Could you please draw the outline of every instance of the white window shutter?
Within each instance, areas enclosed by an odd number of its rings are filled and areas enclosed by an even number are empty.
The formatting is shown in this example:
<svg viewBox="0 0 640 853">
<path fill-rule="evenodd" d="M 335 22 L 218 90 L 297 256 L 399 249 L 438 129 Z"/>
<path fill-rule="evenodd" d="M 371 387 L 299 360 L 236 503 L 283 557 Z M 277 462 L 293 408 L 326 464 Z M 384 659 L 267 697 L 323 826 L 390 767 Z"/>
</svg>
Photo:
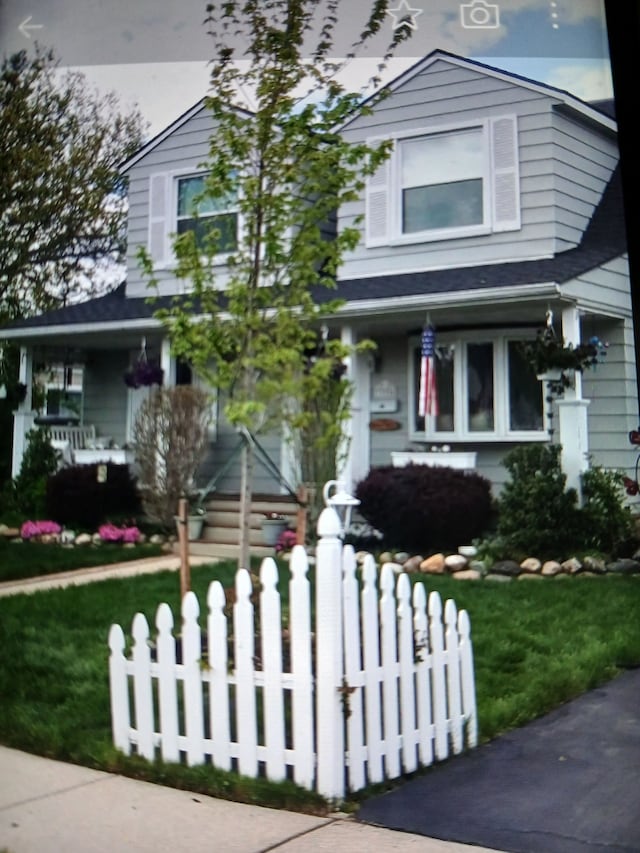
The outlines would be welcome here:
<svg viewBox="0 0 640 853">
<path fill-rule="evenodd" d="M 490 119 L 491 156 L 493 185 L 492 200 L 493 205 L 492 218 L 494 231 L 506 231 L 519 230 L 521 226 L 518 149 L 517 130 L 517 121 L 515 116 L 502 116 Z"/>
<path fill-rule="evenodd" d="M 168 203 L 169 176 L 165 173 L 157 173 L 150 176 L 149 195 L 149 227 L 148 250 L 154 263 L 161 264 L 166 261 L 167 255 L 168 234 L 170 229 Z"/>
<path fill-rule="evenodd" d="M 391 192 L 390 183 L 390 158 L 387 158 L 367 180 L 365 226 L 366 224 L 366 246 L 387 245 L 389 241 Z"/>
</svg>

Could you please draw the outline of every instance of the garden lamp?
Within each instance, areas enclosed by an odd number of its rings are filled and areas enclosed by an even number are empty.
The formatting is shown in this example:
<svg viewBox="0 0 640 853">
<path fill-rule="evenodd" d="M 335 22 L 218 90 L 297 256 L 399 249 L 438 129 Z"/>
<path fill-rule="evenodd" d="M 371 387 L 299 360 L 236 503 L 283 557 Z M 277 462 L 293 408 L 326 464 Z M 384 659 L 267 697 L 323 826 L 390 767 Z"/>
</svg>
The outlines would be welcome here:
<svg viewBox="0 0 640 853">
<path fill-rule="evenodd" d="M 360 500 L 348 493 L 343 482 L 335 480 L 330 480 L 323 486 L 323 497 L 325 505 L 333 507 L 336 511 L 339 517 L 342 528 L 342 534 L 343 536 L 350 527 L 352 508 L 361 504 Z"/>
</svg>

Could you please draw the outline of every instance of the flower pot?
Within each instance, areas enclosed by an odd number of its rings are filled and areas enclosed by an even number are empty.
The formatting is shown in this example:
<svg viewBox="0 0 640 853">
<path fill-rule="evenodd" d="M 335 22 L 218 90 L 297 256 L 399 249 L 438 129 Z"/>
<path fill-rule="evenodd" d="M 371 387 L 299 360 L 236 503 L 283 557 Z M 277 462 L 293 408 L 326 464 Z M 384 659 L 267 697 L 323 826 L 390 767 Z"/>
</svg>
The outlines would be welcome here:
<svg viewBox="0 0 640 853">
<path fill-rule="evenodd" d="M 262 520 L 261 522 L 263 541 L 266 546 L 275 546 L 281 533 L 287 529 L 288 525 L 286 519 L 267 519 Z"/>
<path fill-rule="evenodd" d="M 205 519 L 204 515 L 192 515 L 187 517 L 187 537 L 189 541 L 195 541 L 201 539 L 202 531 L 204 525 Z M 179 536 L 180 524 L 180 520 L 178 516 L 175 516 L 176 525 Z"/>
</svg>

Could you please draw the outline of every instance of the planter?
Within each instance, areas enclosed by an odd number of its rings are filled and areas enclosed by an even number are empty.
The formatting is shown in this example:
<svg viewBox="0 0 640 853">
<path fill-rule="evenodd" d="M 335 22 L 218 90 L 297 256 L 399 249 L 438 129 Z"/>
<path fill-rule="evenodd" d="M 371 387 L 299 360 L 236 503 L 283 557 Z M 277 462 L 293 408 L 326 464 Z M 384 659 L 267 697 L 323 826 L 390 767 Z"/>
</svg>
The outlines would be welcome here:
<svg viewBox="0 0 640 853">
<path fill-rule="evenodd" d="M 263 541 L 266 546 L 275 546 L 279 537 L 288 527 L 287 519 L 263 519 L 261 522 Z"/>
<path fill-rule="evenodd" d="M 432 466 L 443 466 L 465 470 L 473 470 L 476 466 L 476 452 L 468 452 L 458 451 L 446 452 L 442 451 L 438 452 L 434 451 L 411 451 L 399 452 L 391 451 L 392 465 L 395 467 L 402 467 L 412 464 L 418 464 Z"/>
<path fill-rule="evenodd" d="M 561 380 L 562 375 L 563 371 L 558 368 L 553 369 L 549 369 L 542 373 L 537 374 L 537 379 L 541 381 L 550 382 L 556 382 Z"/>
<path fill-rule="evenodd" d="M 196 541 L 200 539 L 202 534 L 202 530 L 205 522 L 205 517 L 202 515 L 193 515 L 187 517 L 187 537 L 189 541 Z M 179 535 L 179 530 L 180 520 L 178 516 L 174 516 L 176 524 Z"/>
</svg>

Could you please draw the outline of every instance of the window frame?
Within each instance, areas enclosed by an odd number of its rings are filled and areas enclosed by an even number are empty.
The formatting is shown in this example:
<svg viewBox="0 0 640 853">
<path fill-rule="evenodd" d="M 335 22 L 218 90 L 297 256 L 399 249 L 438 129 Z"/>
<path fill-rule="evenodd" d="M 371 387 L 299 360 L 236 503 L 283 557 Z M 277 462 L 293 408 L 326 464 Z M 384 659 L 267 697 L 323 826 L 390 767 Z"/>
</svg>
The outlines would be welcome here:
<svg viewBox="0 0 640 853">
<path fill-rule="evenodd" d="M 454 125 L 442 126 L 427 129 L 423 128 L 394 134 L 394 148 L 391 157 L 391 193 L 392 197 L 391 216 L 391 243 L 399 245 L 408 243 L 441 241 L 447 239 L 479 236 L 490 234 L 492 230 L 491 212 L 492 208 L 492 180 L 488 122 L 484 120 L 475 120 Z M 482 167 L 482 223 L 471 225 L 464 225 L 407 232 L 403 232 L 403 192 L 405 188 L 402 181 L 403 143 L 437 137 L 458 135 L 476 129 L 481 131 L 482 149 L 481 155 Z"/>
<path fill-rule="evenodd" d="M 188 169 L 190 170 L 172 172 L 171 177 L 170 227 L 170 235 L 174 236 L 178 234 L 178 226 L 179 218 L 178 214 L 179 188 L 180 181 L 192 178 L 206 178 L 208 171 L 200 169 Z M 199 217 L 200 219 L 234 213 L 236 217 L 236 248 L 217 253 L 213 256 L 214 264 L 224 264 L 230 255 L 237 251 L 241 238 L 241 215 L 237 195 L 235 204 L 229 208 L 209 214 L 205 214 Z M 187 217 L 192 219 L 195 217 Z"/>
<path fill-rule="evenodd" d="M 538 430 L 510 430 L 509 425 L 509 371 L 508 342 L 532 339 L 532 332 L 528 330 L 504 328 L 506 329 L 437 333 L 436 346 L 454 346 L 453 388 L 454 398 L 454 429 L 450 431 L 422 430 L 416 429 L 417 405 L 417 388 L 418 382 L 416 353 L 420 347 L 420 335 L 414 335 L 409 339 L 408 356 L 409 365 L 408 376 L 408 409 L 409 415 L 408 436 L 411 441 L 447 442 L 463 442 L 468 444 L 483 443 L 549 441 L 548 416 L 548 403 L 544 394 L 543 382 L 539 382 L 542 401 L 542 428 Z M 469 430 L 468 401 L 467 344 L 493 343 L 494 349 L 493 367 L 494 417 L 494 429 L 490 431 Z"/>
</svg>

